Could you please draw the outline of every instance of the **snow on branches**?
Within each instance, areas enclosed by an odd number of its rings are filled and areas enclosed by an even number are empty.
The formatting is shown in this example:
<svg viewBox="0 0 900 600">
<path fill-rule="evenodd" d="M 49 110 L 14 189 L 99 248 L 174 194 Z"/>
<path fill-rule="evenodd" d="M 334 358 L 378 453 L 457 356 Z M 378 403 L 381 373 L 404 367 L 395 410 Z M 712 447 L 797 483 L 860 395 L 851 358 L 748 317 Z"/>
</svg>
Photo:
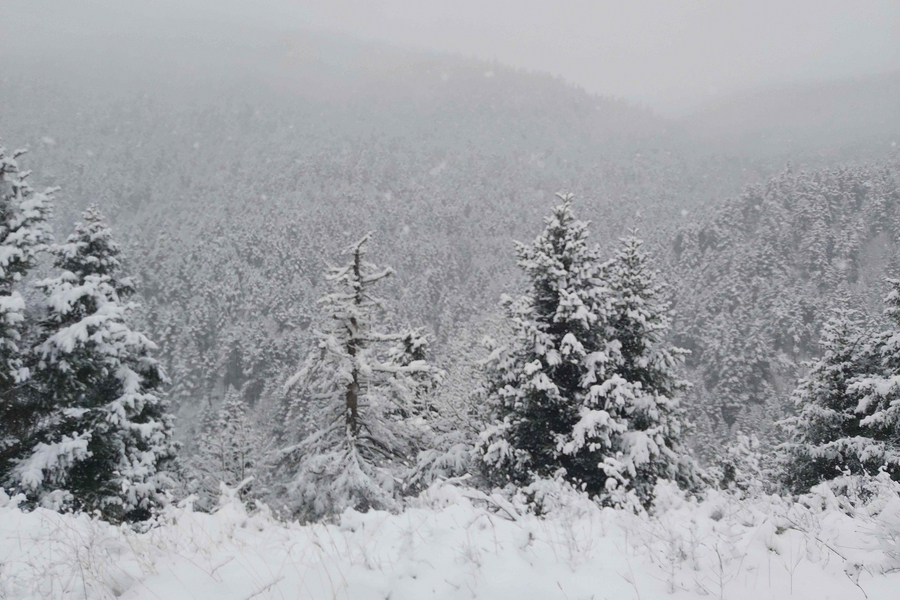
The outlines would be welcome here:
<svg viewBox="0 0 900 600">
<path fill-rule="evenodd" d="M 602 262 L 597 249 L 587 246 L 588 224 L 574 219 L 571 195 L 565 194 L 546 222 L 545 230 L 531 245 L 517 244 L 518 263 L 530 280 L 530 293 L 515 299 L 502 299 L 516 336 L 509 348 L 495 348 L 486 362 L 490 375 L 488 397 L 495 410 L 495 424 L 483 432 L 477 448 L 490 479 L 497 483 L 527 484 L 534 476 L 549 477 L 564 469 L 566 478 L 590 493 L 608 498 L 635 493 L 642 503 L 649 502 L 657 478 L 671 478 L 686 482 L 692 477 L 692 462 L 682 454 L 680 411 L 675 395 L 685 387 L 674 371 L 684 351 L 661 347 L 668 327 L 667 307 L 659 298 L 660 290 L 638 240 L 630 236 L 612 261 Z"/>
<path fill-rule="evenodd" d="M 385 304 L 371 293 L 374 284 L 394 273 L 390 268 L 381 269 L 365 260 L 365 247 L 371 236 L 367 235 L 344 251 L 352 258 L 345 266 L 329 268 L 328 280 L 333 290 L 319 301 L 326 325 L 322 331 L 316 331 L 317 347 L 309 355 L 300 371 L 288 380 L 287 391 L 294 393 L 290 406 L 290 417 L 301 436 L 299 443 L 282 451 L 283 459 L 292 472 L 288 490 L 294 512 L 304 518 L 314 519 L 336 514 L 349 507 L 359 510 L 395 508 L 417 452 L 429 444 L 428 409 L 421 393 L 440 378 L 441 372 L 423 360 L 424 338 L 415 331 L 386 332 L 378 322 Z"/>
<path fill-rule="evenodd" d="M 98 209 L 90 207 L 65 243 L 50 248 L 60 275 L 35 283 L 47 295 L 42 338 L 33 351 L 35 370 L 31 386 L 40 420 L 25 442 L 26 450 L 10 472 L 10 481 L 33 502 L 42 502 L 45 497 L 65 491 L 75 509 L 98 510 L 111 521 L 148 518 L 152 509 L 164 501 L 163 491 L 172 483 L 164 471 L 164 464 L 175 456 L 171 417 L 166 414 L 167 402 L 159 388 L 165 379 L 160 367 L 151 354 L 157 346 L 143 334 L 129 328 L 128 315 L 136 305 L 126 300 L 135 290 L 132 279 L 118 276 L 119 250 Z"/>
</svg>

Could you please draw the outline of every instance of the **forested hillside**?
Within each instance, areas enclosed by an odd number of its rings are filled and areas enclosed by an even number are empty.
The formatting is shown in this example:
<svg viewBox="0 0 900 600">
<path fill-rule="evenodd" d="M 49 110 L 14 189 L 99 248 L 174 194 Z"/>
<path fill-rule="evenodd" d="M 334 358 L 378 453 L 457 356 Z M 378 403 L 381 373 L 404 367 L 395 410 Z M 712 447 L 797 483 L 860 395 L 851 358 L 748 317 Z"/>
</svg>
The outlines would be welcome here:
<svg viewBox="0 0 900 600">
<path fill-rule="evenodd" d="M 406 51 L 323 36 L 298 35 L 270 41 L 252 37 L 183 63 L 178 39 L 160 47 L 159 65 L 150 65 L 139 82 L 130 78 L 125 60 L 98 51 L 106 76 L 80 71 L 79 64 L 44 61 L 38 51 L 15 61 L 0 81 L 0 129 L 7 145 L 32 149 L 21 161 L 46 185 L 61 185 L 56 223 L 65 232 L 85 205 L 97 201 L 118 232 L 132 271 L 142 280 L 142 323 L 159 343 L 183 435 L 202 406 L 219 403 L 231 386 L 249 403 L 275 408 L 283 383 L 309 345 L 326 262 L 363 233 L 373 231 L 373 247 L 398 273 L 383 289 L 399 321 L 427 326 L 437 362 L 460 368 L 482 357 L 477 333 L 496 316 L 499 294 L 517 289 L 511 240 L 531 240 L 559 190 L 574 192 L 579 215 L 593 222 L 594 239 L 607 251 L 635 225 L 656 256 L 680 317 L 675 341 L 695 351 L 690 363 L 701 430 L 716 431 L 780 401 L 815 339 L 823 310 L 835 292 L 830 283 L 870 269 L 873 275 L 853 280 L 877 298 L 879 266 L 866 258 L 887 241 L 890 256 L 893 177 L 891 169 L 845 169 L 806 175 L 787 173 L 738 195 L 745 185 L 758 183 L 784 169 L 785 147 L 725 146 L 717 139 L 618 100 L 590 95 L 558 79 L 458 57 Z M 828 167 L 846 138 L 795 142 L 788 150 L 810 168 Z M 778 294 L 800 288 L 808 291 L 782 307 Z M 820 212 L 819 196 L 829 199 L 828 211 Z M 869 136 L 856 141 L 879 151 Z"/>
<path fill-rule="evenodd" d="M 725 202 L 705 219 L 681 229 L 671 242 L 673 297 L 678 317 L 675 327 L 676 342 L 692 351 L 688 365 L 694 385 L 689 402 L 701 431 L 726 435 L 731 428 L 771 433 L 771 425 L 787 409 L 785 401 L 804 370 L 801 363 L 817 354 L 821 326 L 832 310 L 840 306 L 861 310 L 877 320 L 882 309 L 881 299 L 888 290 L 884 278 L 898 273 L 897 241 L 900 228 L 900 172 L 896 159 L 879 166 L 849 166 L 810 171 L 786 170 L 762 184 L 749 186 L 741 195 Z"/>
</svg>

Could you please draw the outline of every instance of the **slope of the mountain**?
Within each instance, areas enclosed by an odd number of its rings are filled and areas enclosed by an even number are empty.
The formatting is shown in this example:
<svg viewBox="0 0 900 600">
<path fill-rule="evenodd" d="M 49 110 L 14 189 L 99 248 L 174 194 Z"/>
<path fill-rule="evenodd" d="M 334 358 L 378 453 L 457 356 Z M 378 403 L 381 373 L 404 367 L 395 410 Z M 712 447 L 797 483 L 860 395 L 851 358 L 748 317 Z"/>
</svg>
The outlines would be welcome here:
<svg viewBox="0 0 900 600">
<path fill-rule="evenodd" d="M 428 326 L 438 351 L 467 324 L 494 311 L 498 296 L 515 281 L 512 239 L 528 239 L 536 232 L 557 191 L 568 189 L 579 195 L 579 215 L 594 220 L 598 241 L 605 244 L 636 223 L 653 233 L 654 223 L 681 219 L 681 213 L 751 177 L 736 160 L 724 163 L 681 142 L 682 133 L 641 108 L 588 94 L 551 77 L 448 56 L 417 53 L 314 36 L 294 36 L 249 46 L 227 58 L 241 57 L 241 73 L 216 77 L 214 92 L 166 80 L 150 68 L 145 82 L 127 89 L 78 79 L 75 65 L 22 64 L 6 72 L 0 94 L 0 129 L 10 145 L 32 147 L 27 164 L 40 174 L 40 184 L 62 185 L 57 228 L 64 232 L 86 204 L 96 200 L 110 216 L 143 283 L 145 323 L 161 345 L 176 398 L 189 412 L 208 397 L 220 397 L 228 384 L 244 390 L 246 400 L 273 399 L 306 343 L 316 316 L 315 300 L 325 289 L 322 274 L 327 260 L 335 260 L 344 245 L 371 229 L 377 261 L 393 265 L 398 274 L 383 293 L 401 318 Z M 110 77 L 120 76 L 111 62 Z"/>
<path fill-rule="evenodd" d="M 694 387 L 688 401 L 703 432 L 724 435 L 732 428 L 771 433 L 771 423 L 790 408 L 785 401 L 802 373 L 802 361 L 817 354 L 820 329 L 831 308 L 842 302 L 878 318 L 886 287 L 882 278 L 900 273 L 900 163 L 895 158 L 880 166 L 850 166 L 808 171 L 787 170 L 760 185 L 754 185 L 701 220 L 681 229 L 672 241 L 672 265 L 669 273 L 677 315 L 674 331 L 677 343 L 693 351 L 688 363 Z"/>
<path fill-rule="evenodd" d="M 738 94 L 709 106 L 680 120 L 680 124 L 699 139 L 719 146 L 725 152 L 738 148 L 744 153 L 762 156 L 783 156 L 784 160 L 803 161 L 809 163 L 839 160 L 870 160 L 890 151 L 900 143 L 900 71 L 839 81 L 773 86 Z"/>
<path fill-rule="evenodd" d="M 112 221 L 142 285 L 144 324 L 159 343 L 185 425 L 204 401 L 223 397 L 227 385 L 240 389 L 247 401 L 270 407 L 312 336 L 325 262 L 337 260 L 341 249 L 366 231 L 374 231 L 373 258 L 398 272 L 382 292 L 398 318 L 429 327 L 439 359 L 471 337 L 467 330 L 496 312 L 497 297 L 517 283 L 511 240 L 534 237 L 558 190 L 575 192 L 579 217 L 592 220 L 595 240 L 607 247 L 634 225 L 664 257 L 679 226 L 782 165 L 782 155 L 744 154 L 739 146 L 724 151 L 645 110 L 614 99 L 593 96 L 552 77 L 446 55 L 423 53 L 311 34 L 272 37 L 255 33 L 225 31 L 199 49 L 190 39 L 136 40 L 121 57 L 101 40 L 67 54 L 39 48 L 12 54 L 0 78 L 0 131 L 7 146 L 32 148 L 25 162 L 38 185 L 61 185 L 56 230 L 66 232 L 85 205 L 96 200 Z M 135 58 L 141 47 L 153 48 L 152 59 Z M 678 287 L 691 301 L 702 289 Z"/>
</svg>

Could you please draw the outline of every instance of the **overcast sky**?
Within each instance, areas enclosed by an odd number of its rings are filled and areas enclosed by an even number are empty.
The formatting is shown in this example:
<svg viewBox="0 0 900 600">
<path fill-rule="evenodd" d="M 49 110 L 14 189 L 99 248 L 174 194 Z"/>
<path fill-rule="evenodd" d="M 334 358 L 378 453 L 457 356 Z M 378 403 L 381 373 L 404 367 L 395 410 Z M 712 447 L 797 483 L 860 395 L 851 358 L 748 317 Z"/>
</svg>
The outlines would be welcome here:
<svg viewBox="0 0 900 600">
<path fill-rule="evenodd" d="M 900 0 L 575 0 L 554 2 L 529 0 L 119 0 L 0 0 L 0 21 L 5 13 L 7 28 L 18 13 L 32 12 L 31 26 L 49 29 L 64 24 L 98 34 L 117 27 L 123 17 L 137 27 L 162 28 L 194 23 L 199 37 L 207 34 L 202 25 L 226 19 L 277 29 L 318 29 L 404 46 L 437 49 L 557 74 L 593 92 L 617 96 L 648 104 L 662 113 L 673 113 L 738 90 L 767 84 L 829 79 L 900 70 Z M 64 15 L 74 9 L 83 16 L 75 22 Z"/>
</svg>

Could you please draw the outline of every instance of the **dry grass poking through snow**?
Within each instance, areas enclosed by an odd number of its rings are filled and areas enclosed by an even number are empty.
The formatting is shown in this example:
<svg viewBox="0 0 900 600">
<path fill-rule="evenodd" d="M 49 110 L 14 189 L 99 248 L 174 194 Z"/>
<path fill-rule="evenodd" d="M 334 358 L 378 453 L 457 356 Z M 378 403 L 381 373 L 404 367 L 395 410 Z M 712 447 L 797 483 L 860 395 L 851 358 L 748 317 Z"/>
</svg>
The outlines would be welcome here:
<svg viewBox="0 0 900 600">
<path fill-rule="evenodd" d="M 671 487 L 661 486 L 659 507 L 652 516 L 600 508 L 569 490 L 557 488 L 540 519 L 513 502 L 448 484 L 433 487 L 402 514 L 346 512 L 337 524 L 298 525 L 279 522 L 264 508 L 251 511 L 232 498 L 213 515 L 195 512 L 188 506 L 171 508 L 145 533 L 114 527 L 82 515 L 61 515 L 41 509 L 23 513 L 15 501 L 0 492 L 0 599 L 86 598 L 243 600 L 277 598 L 377 600 L 472 599 L 651 600 L 666 598 L 778 599 L 782 598 L 890 600 L 900 587 L 900 498 L 897 486 L 884 482 L 876 496 L 854 506 L 833 496 L 825 485 L 796 504 L 774 496 L 743 500 L 714 491 L 702 502 L 687 500 Z"/>
</svg>

